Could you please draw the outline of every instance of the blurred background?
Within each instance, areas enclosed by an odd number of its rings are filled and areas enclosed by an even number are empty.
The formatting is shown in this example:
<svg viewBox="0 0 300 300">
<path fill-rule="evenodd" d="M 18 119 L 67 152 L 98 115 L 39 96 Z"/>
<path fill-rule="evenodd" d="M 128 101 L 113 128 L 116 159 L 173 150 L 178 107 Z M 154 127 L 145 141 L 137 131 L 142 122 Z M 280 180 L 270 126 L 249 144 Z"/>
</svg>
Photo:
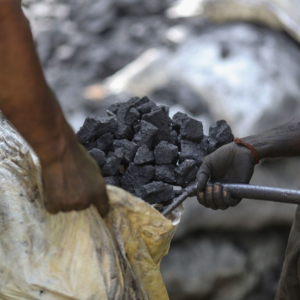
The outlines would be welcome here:
<svg viewBox="0 0 300 300">
<path fill-rule="evenodd" d="M 146 0 L 24 0 L 24 9 L 30 20 L 40 58 L 49 83 L 57 95 L 68 120 L 76 132 L 88 115 L 106 115 L 106 108 L 115 101 L 127 101 L 130 96 L 147 96 L 158 103 L 170 106 L 171 115 L 181 110 L 202 121 L 206 135 L 210 125 L 217 120 L 226 119 L 236 136 L 241 137 L 263 131 L 288 121 L 300 111 L 300 0 Z M 175 237 L 168 256 L 162 262 L 162 272 L 171 300 L 270 300 L 274 297 L 284 257 L 285 249 L 295 210 L 294 206 L 255 201 L 245 199 L 238 207 L 222 212 L 209 210 L 200 206 L 195 199 L 189 199 L 185 205 L 186 211 Z M 263 161 L 258 165 L 252 183 L 278 187 L 300 189 L 299 167 L 300 162 L 298 158 Z"/>
</svg>

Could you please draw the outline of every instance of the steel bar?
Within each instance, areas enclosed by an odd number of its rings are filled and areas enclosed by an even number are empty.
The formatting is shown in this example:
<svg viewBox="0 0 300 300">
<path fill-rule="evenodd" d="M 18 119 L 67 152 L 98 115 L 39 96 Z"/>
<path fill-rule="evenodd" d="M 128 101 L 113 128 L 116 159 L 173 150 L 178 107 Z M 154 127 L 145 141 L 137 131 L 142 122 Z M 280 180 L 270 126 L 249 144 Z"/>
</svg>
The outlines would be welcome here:
<svg viewBox="0 0 300 300">
<path fill-rule="evenodd" d="M 251 185 L 243 184 L 223 184 L 223 188 L 227 188 L 231 193 L 232 197 L 239 198 L 246 198 L 254 200 L 262 200 L 282 203 L 295 204 L 300 204 L 300 191 L 296 190 L 285 189 L 279 188 L 260 186 Z M 183 190 L 183 193 L 179 197 L 175 198 L 173 202 L 169 205 L 165 207 L 162 213 L 165 217 L 176 208 L 188 198 L 197 194 L 197 187 L 196 183 Z"/>
</svg>

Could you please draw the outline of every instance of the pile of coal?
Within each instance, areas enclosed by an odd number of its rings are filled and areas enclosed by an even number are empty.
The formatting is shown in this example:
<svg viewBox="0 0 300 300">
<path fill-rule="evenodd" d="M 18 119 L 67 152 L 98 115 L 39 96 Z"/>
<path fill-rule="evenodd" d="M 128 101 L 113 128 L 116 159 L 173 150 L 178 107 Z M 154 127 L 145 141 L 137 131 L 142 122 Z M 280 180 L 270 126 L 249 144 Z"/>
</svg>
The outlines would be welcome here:
<svg viewBox="0 0 300 300">
<path fill-rule="evenodd" d="M 169 204 L 176 194 L 173 187 L 178 186 L 183 188 L 195 181 L 197 172 L 203 161 L 204 157 L 225 144 L 232 142 L 234 137 L 228 124 L 223 120 L 217 122 L 210 127 L 208 136 L 203 135 L 203 126 L 201 122 L 190 117 L 186 114 L 179 112 L 171 119 L 169 115 L 169 107 L 157 105 L 146 97 L 141 98 L 135 97 L 124 103 L 116 103 L 109 108 L 107 118 L 93 117 L 87 117 L 83 125 L 77 133 L 79 140 L 101 167 L 106 183 L 120 187 L 141 198 L 151 204 L 159 203 L 164 205 Z"/>
</svg>

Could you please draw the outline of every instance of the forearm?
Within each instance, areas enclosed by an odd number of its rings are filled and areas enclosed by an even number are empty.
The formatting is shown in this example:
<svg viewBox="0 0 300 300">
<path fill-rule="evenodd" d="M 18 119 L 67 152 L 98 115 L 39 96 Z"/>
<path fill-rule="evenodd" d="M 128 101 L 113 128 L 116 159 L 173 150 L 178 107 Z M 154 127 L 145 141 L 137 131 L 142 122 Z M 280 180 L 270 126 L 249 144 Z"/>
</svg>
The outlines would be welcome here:
<svg viewBox="0 0 300 300">
<path fill-rule="evenodd" d="M 247 143 L 251 144 L 256 150 L 258 154 L 261 159 L 266 158 L 284 157 L 293 156 L 300 156 L 300 116 L 296 117 L 287 123 L 283 125 L 262 133 L 258 135 L 250 136 L 242 139 Z"/>
<path fill-rule="evenodd" d="M 6 116 L 13 124 L 33 148 L 43 163 L 48 163 L 63 151 L 67 139 L 75 139 L 71 129 L 65 120 L 62 112 L 53 94 L 46 83 L 34 45 L 28 21 L 23 14 L 20 8 L 15 7 L 5 10 L 2 5 L 0 15 L 0 108 Z"/>
</svg>

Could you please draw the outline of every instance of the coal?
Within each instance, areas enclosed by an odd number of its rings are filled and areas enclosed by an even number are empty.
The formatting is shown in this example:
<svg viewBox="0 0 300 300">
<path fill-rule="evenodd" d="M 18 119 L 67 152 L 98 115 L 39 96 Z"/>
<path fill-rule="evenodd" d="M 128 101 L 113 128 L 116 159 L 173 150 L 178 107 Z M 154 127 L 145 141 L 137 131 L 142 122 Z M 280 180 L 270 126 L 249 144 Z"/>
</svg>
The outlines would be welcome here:
<svg viewBox="0 0 300 300">
<path fill-rule="evenodd" d="M 139 97 L 134 97 L 130 99 L 127 103 L 130 107 L 137 108 L 150 102 L 151 102 L 148 97 L 138 98 Z"/>
<path fill-rule="evenodd" d="M 117 175 L 120 169 L 121 160 L 122 160 L 119 156 L 112 152 L 110 152 L 107 157 L 106 162 L 103 166 L 101 170 L 104 177 L 112 176 Z"/>
<path fill-rule="evenodd" d="M 220 147 L 226 144 L 231 143 L 234 139 L 234 135 L 233 135 L 230 127 L 225 120 L 220 120 L 210 126 L 209 133 L 209 141 L 208 154 L 212 153 L 214 151 Z"/>
<path fill-rule="evenodd" d="M 201 142 L 202 143 L 198 143 L 187 140 L 181 140 L 181 151 L 179 155 L 180 161 L 181 162 L 182 162 L 187 159 L 191 159 L 196 161 L 199 166 L 203 161 L 203 160 L 207 153 L 208 142 L 206 137 L 205 136 Z"/>
<path fill-rule="evenodd" d="M 171 123 L 171 120 L 168 115 L 166 111 L 163 107 L 154 107 L 151 112 L 142 116 L 142 120 L 146 121 L 150 123 L 158 128 L 158 130 L 155 136 L 154 137 L 154 146 L 158 145 L 161 141 L 166 141 L 172 143 L 174 143 L 170 133 L 169 127 Z"/>
<path fill-rule="evenodd" d="M 202 123 L 181 112 L 176 113 L 171 121 L 169 117 L 169 107 L 157 105 L 146 97 L 141 98 L 135 97 L 124 103 L 117 103 L 109 107 L 109 118 L 88 117 L 77 134 L 80 141 L 97 162 L 107 183 L 115 186 L 119 186 L 137 196 L 152 204 L 157 204 L 160 208 L 171 203 L 174 197 L 180 193 L 173 188 L 183 188 L 195 181 L 197 172 L 202 163 L 205 156 L 225 144 L 232 142 L 233 135 L 229 126 L 223 119 L 210 126 L 209 137 L 204 135 Z"/>
<path fill-rule="evenodd" d="M 181 137 L 184 139 L 185 139 L 196 142 L 201 142 L 201 141 L 203 137 L 203 126 L 201 122 L 192 118 L 188 117 L 187 119 L 183 119 L 181 124 L 180 133 Z"/>
<path fill-rule="evenodd" d="M 183 187 L 185 187 L 190 184 L 190 183 L 195 181 L 196 175 L 198 171 L 197 162 L 193 160 L 187 159 L 186 160 L 182 162 L 179 166 L 175 168 L 175 175 L 177 184 Z"/>
<path fill-rule="evenodd" d="M 155 161 L 157 165 L 160 165 L 169 164 L 173 163 L 175 159 L 178 155 L 178 147 L 165 141 L 161 141 L 156 147 L 154 151 Z"/>
<path fill-rule="evenodd" d="M 95 148 L 91 150 L 90 149 L 89 154 L 97 161 L 98 165 L 102 167 L 105 164 L 106 160 L 106 156 L 104 152 L 96 148 Z"/>
<path fill-rule="evenodd" d="M 134 159 L 134 163 L 138 165 L 146 164 L 151 163 L 155 161 L 154 155 L 152 151 L 150 151 L 146 145 L 142 145 L 137 151 Z"/>
<path fill-rule="evenodd" d="M 140 118 L 140 114 L 137 110 L 136 108 L 132 107 L 127 103 L 123 103 L 119 106 L 117 114 L 117 128 L 114 134 L 116 138 L 121 139 L 130 139 L 130 137 L 133 133 L 133 131 L 132 126 L 134 122 Z"/>
<path fill-rule="evenodd" d="M 175 166 L 171 164 L 167 165 L 156 165 L 155 168 L 155 173 L 154 180 L 157 181 L 162 181 L 166 183 L 174 184 L 176 183 L 175 174 Z"/>
<path fill-rule="evenodd" d="M 136 190 L 136 194 L 150 204 L 168 202 L 166 201 L 172 200 L 175 196 L 173 186 L 167 184 L 162 182 L 152 182 L 152 183 L 145 185 L 140 188 Z"/>
<path fill-rule="evenodd" d="M 154 177 L 155 171 L 153 166 L 149 165 L 142 165 L 140 166 L 133 163 L 130 163 L 130 164 L 126 171 L 123 175 L 121 179 L 121 185 L 124 189 L 129 191 L 134 194 L 135 192 L 135 188 L 138 188 L 142 186 L 151 182 Z"/>
<path fill-rule="evenodd" d="M 120 187 L 120 180 L 119 176 L 110 176 L 108 177 L 104 177 L 104 179 L 106 183 L 107 184 L 115 186 Z"/>
<path fill-rule="evenodd" d="M 133 161 L 134 158 L 137 150 L 138 150 L 138 145 L 133 142 L 132 142 L 125 139 L 123 140 L 115 140 L 113 144 L 114 146 L 115 152 L 122 156 L 122 163 L 127 164 L 128 164 Z"/>
<path fill-rule="evenodd" d="M 154 137 L 156 134 L 158 130 L 158 128 L 150 123 L 143 120 L 140 123 L 140 131 L 134 136 L 133 141 L 134 142 L 139 146 L 146 145 L 150 150 L 152 147 L 152 145 Z"/>
<path fill-rule="evenodd" d="M 83 125 L 79 130 L 77 134 L 79 141 L 83 144 L 94 141 L 104 134 L 114 132 L 117 128 L 117 123 L 114 117 L 107 118 L 93 117 L 87 117 Z"/>
<path fill-rule="evenodd" d="M 173 116 L 172 121 L 173 126 L 179 133 L 180 127 L 181 129 L 182 122 L 189 119 L 189 116 L 187 114 L 180 112 L 178 112 Z"/>
<path fill-rule="evenodd" d="M 109 151 L 113 144 L 114 139 L 113 138 L 113 134 L 111 133 L 107 133 L 98 138 L 98 140 L 96 142 L 96 147 L 101 150 L 105 152 Z"/>
<path fill-rule="evenodd" d="M 113 105 L 109 106 L 108 110 L 115 114 L 116 116 L 118 111 L 118 110 L 121 104 L 122 103 L 114 103 L 116 104 L 111 104 Z"/>
</svg>

